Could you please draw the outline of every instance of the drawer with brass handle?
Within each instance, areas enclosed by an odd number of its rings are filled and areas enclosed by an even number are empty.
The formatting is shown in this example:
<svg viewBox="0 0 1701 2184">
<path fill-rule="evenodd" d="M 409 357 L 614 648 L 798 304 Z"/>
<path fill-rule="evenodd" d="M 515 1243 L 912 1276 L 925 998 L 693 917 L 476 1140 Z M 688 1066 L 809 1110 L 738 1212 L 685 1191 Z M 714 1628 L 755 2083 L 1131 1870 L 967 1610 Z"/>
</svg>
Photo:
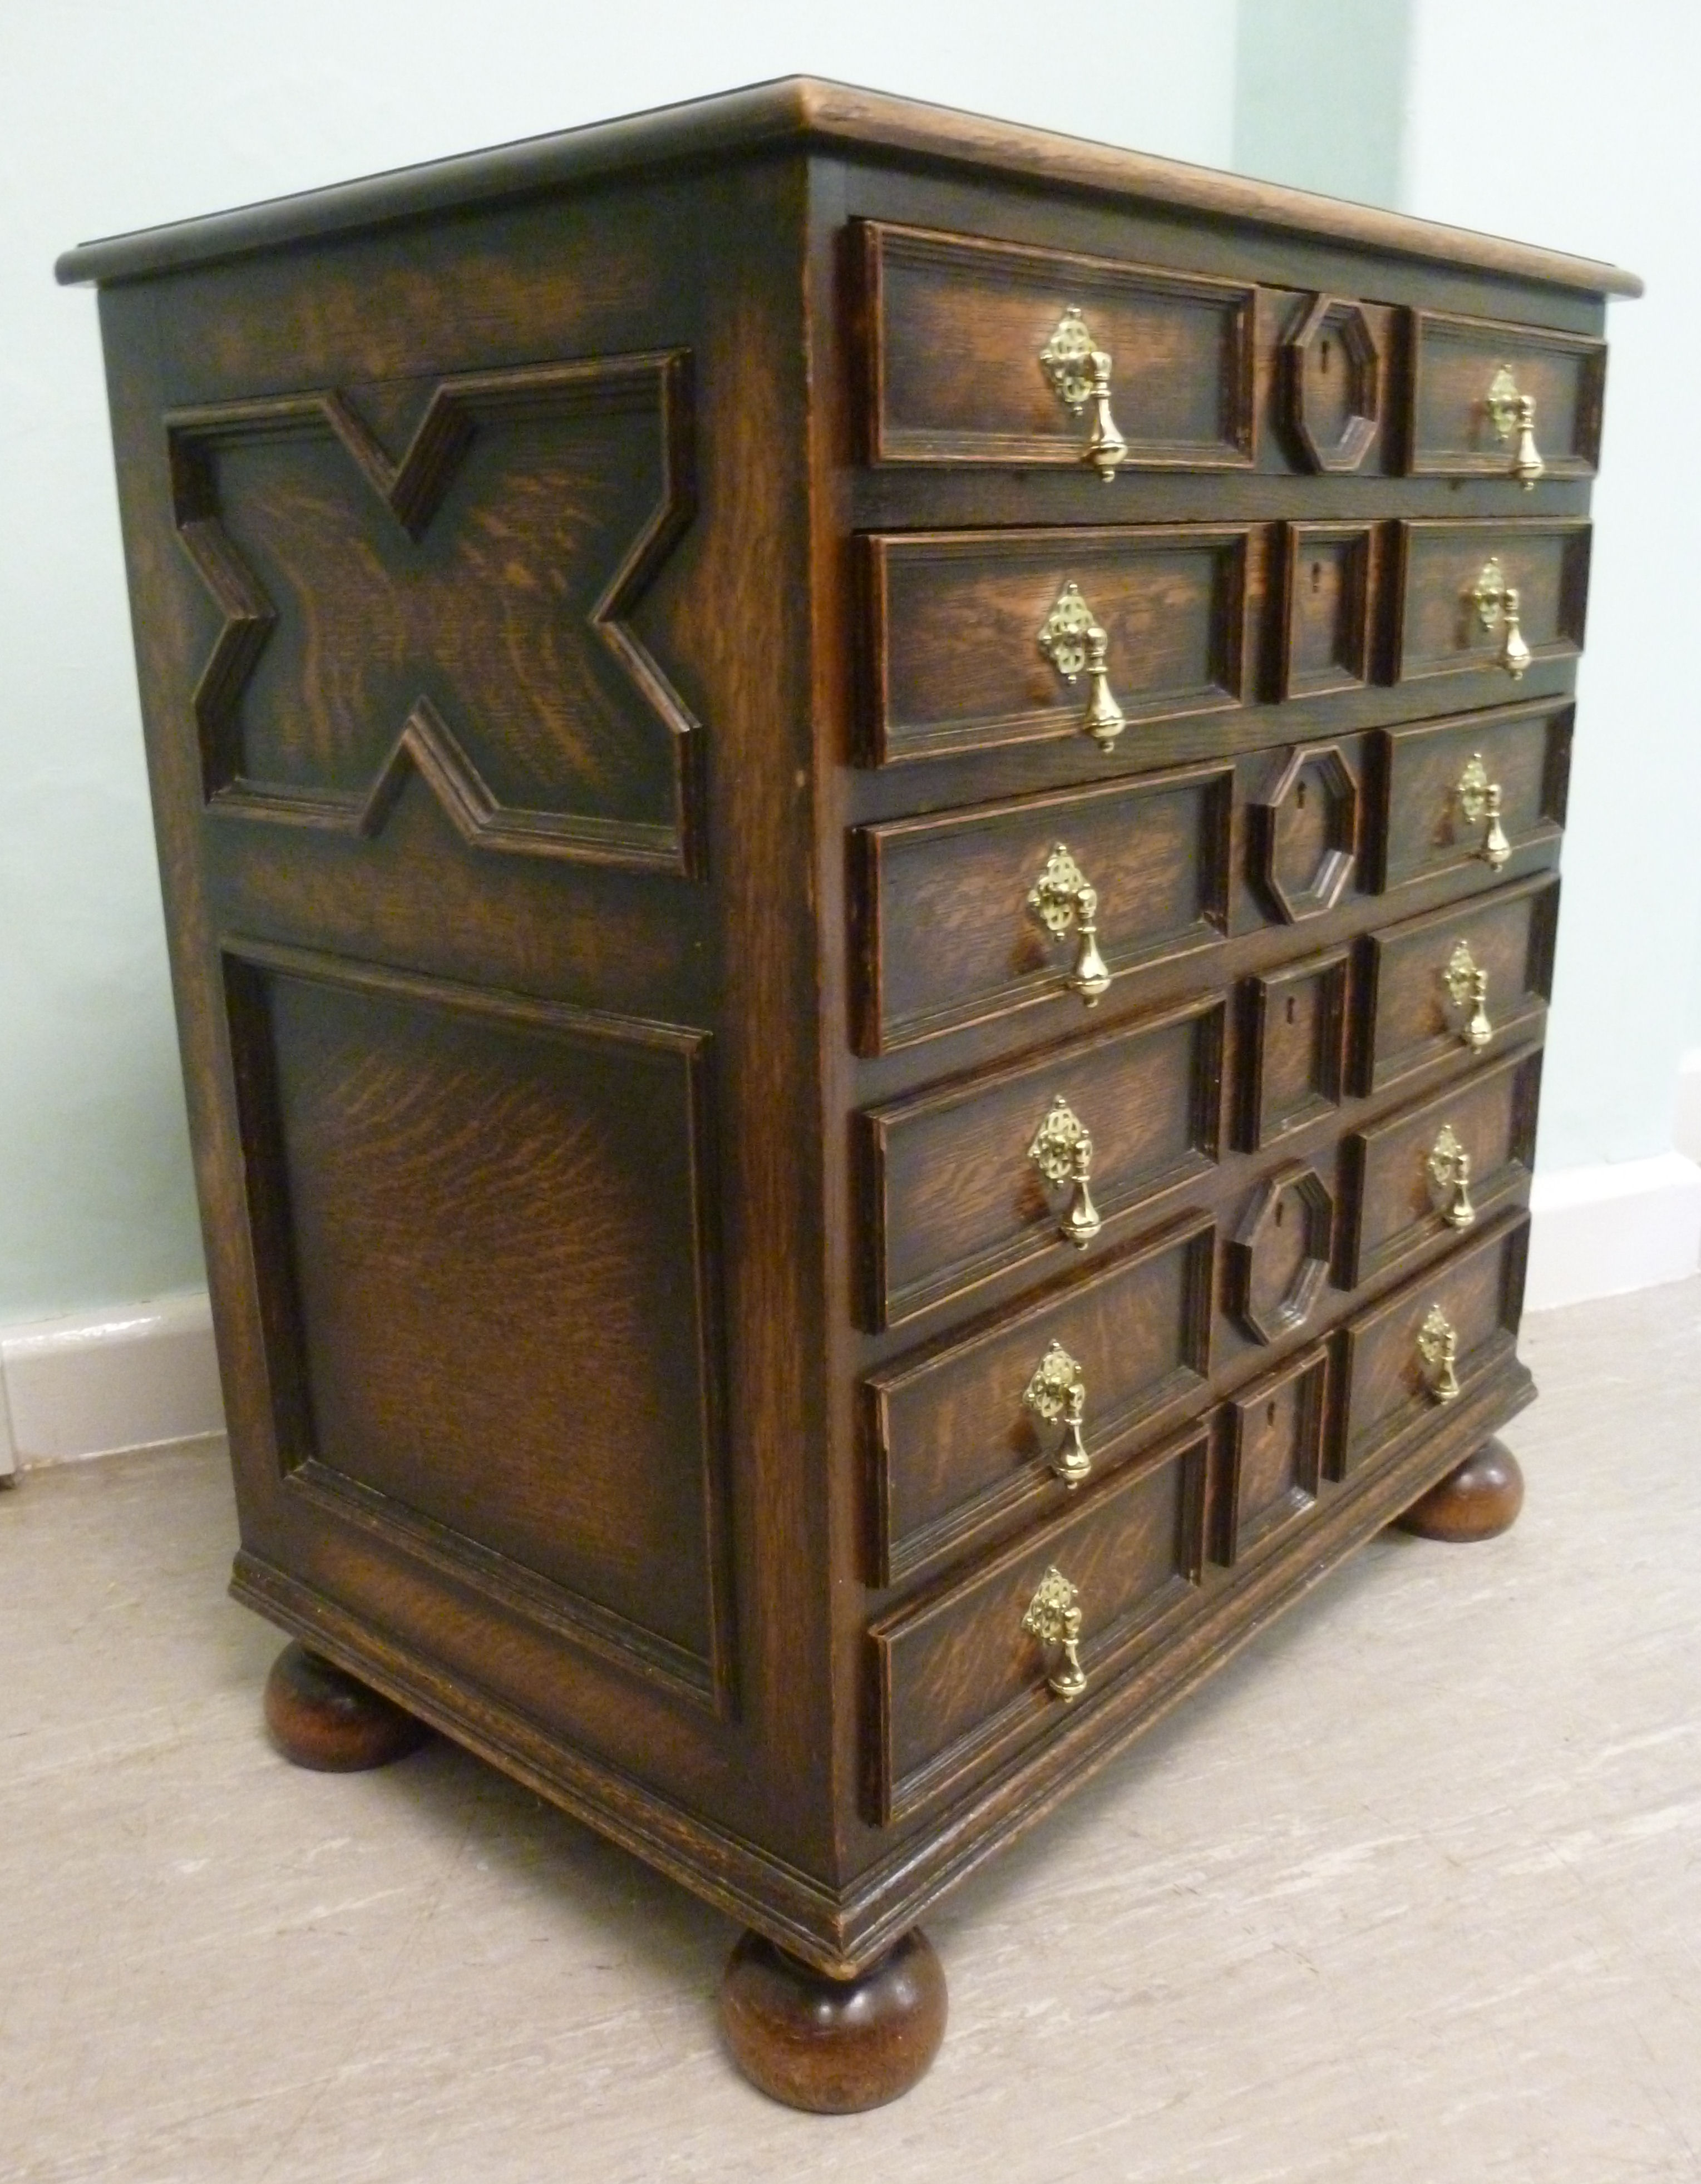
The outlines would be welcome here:
<svg viewBox="0 0 1701 2184">
<path fill-rule="evenodd" d="M 867 534 L 859 540 L 867 626 L 860 744 L 867 763 L 884 764 L 1046 739 L 1086 738 L 1101 750 L 1124 756 L 1152 724 L 1239 709 L 1244 699 L 1249 526 L 1191 525 Z"/>
<path fill-rule="evenodd" d="M 1412 406 L 1408 471 L 1412 475 L 1452 476 L 1504 476 L 1528 489 L 1543 478 L 1591 477 L 1598 460 L 1606 346 L 1598 339 L 1525 326 L 1420 310 L 1412 313 Z"/>
<path fill-rule="evenodd" d="M 871 1786 L 875 1817 L 889 1822 L 954 1791 L 997 1758 L 1066 1723 L 1196 1599 L 1203 1559 L 1207 1436 L 1197 1427 L 1180 1441 L 1090 1491 L 943 1591 L 876 1624 L 871 1633 L 877 1724 Z"/>
<path fill-rule="evenodd" d="M 859 899 L 858 1050 L 874 1055 L 1039 1003 L 1072 997 L 1074 1011 L 1094 1006 L 1113 978 L 1132 967 L 1210 949 L 1222 939 L 1229 917 L 1232 768 L 1200 767 L 869 826 L 853 833 L 850 852 Z"/>
<path fill-rule="evenodd" d="M 1128 1234 L 1129 1216 L 1157 1195 L 1208 1173 L 1218 1158 L 1225 1004 L 1211 994 L 1117 1031 L 1058 1045 L 1040 1056 L 910 1095 L 857 1116 L 859 1163 L 865 1200 L 864 1320 L 874 1330 L 901 1323 L 1016 1268 L 1065 1268 L 1075 1251 L 1107 1248 Z"/>
<path fill-rule="evenodd" d="M 1402 521 L 1398 525 L 1397 623 L 1394 649 L 1394 680 L 1400 682 L 1464 671 L 1489 671 L 1516 684 L 1534 663 L 1572 659 L 1582 649 L 1590 541 L 1590 526 L 1582 519 Z"/>
<path fill-rule="evenodd" d="M 1448 1056 L 1503 1051 L 1511 1037 L 1534 1029 L 1551 994 L 1553 952 L 1559 885 L 1557 875 L 1543 875 L 1383 929 L 1365 937 L 1362 1017 L 1364 1036 L 1357 1068 L 1358 1089 L 1369 1095 Z"/>
<path fill-rule="evenodd" d="M 908 1580 L 1019 1522 L 1108 1466 L 1204 1389 L 1209 1370 L 1214 1224 L 1195 1215 L 1079 1279 L 871 1375 L 864 1384 L 874 1495 L 878 1583 Z"/>
<path fill-rule="evenodd" d="M 1341 1410 L 1331 1475 L 1348 1478 L 1378 1457 L 1397 1438 L 1470 1391 L 1501 1363 L 1512 1363 L 1521 1306 L 1529 1228 L 1529 1215 L 1513 1212 L 1489 1225 L 1481 1234 L 1350 1323 L 1336 1337 Z"/>
<path fill-rule="evenodd" d="M 1439 1235 L 1466 1230 L 1492 1216 L 1527 1186 L 1532 1168 L 1542 1054 L 1524 1050 L 1346 1137 L 1343 1145 L 1343 1213 L 1340 1280 L 1351 1288 L 1380 1275 Z"/>
<path fill-rule="evenodd" d="M 1253 342 L 1256 286 L 1079 254 L 865 220 L 859 222 L 865 296 L 865 443 L 870 460 L 883 464 L 1062 465 L 1113 482 L 1119 470 L 1153 466 L 1205 470 L 1249 468 L 1254 460 Z"/>
<path fill-rule="evenodd" d="M 1574 705 L 1564 701 L 1528 704 L 1375 732 L 1373 740 L 1378 787 L 1370 858 L 1370 885 L 1381 892 L 1452 871 L 1472 872 L 1485 884 L 1520 850 L 1557 840 L 1565 822 Z"/>
</svg>

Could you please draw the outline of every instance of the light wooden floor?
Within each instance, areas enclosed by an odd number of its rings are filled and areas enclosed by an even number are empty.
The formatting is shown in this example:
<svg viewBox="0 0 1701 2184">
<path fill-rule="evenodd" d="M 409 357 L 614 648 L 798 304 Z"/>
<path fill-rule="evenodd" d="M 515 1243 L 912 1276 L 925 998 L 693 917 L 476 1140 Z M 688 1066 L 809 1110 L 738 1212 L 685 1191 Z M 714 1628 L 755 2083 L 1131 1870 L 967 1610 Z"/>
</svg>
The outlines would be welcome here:
<svg viewBox="0 0 1701 2184">
<path fill-rule="evenodd" d="M 380 1774 L 334 1779 L 290 1770 L 260 1741 L 256 1699 L 276 1641 L 222 1595 L 234 1527 L 220 1451 L 182 1451 L 30 1474 L 0 1511 L 0 2179 L 177 2184 L 672 2184 L 672 2180 L 1092 2184 L 1616 2184 L 1701 2177 L 1701 1281 L 1535 1319 L 1524 1346 L 1547 1392 L 1511 1432 L 1531 1481 L 1525 1518 L 1503 1540 L 1465 1549 L 1385 1535 L 1040 1831 L 961 1891 L 929 1924 L 951 1980 L 952 2025 L 934 2072 L 906 2102 L 860 2119 L 811 2120 L 770 2105 L 718 2053 L 711 1997 L 731 1930 L 723 1921 L 469 1758 L 441 1745 Z"/>
</svg>

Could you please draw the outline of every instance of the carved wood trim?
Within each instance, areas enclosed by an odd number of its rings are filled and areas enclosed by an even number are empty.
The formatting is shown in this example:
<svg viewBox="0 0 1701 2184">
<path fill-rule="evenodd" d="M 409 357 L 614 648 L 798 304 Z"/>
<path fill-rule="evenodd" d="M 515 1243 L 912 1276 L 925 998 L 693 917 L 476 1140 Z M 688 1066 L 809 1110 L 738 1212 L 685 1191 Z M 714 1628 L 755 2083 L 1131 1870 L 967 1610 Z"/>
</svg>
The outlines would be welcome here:
<svg viewBox="0 0 1701 2184">
<path fill-rule="evenodd" d="M 701 819 L 696 788 L 701 728 L 627 620 L 696 511 L 691 359 L 679 350 L 455 376 L 438 382 L 402 458 L 393 461 L 337 389 L 174 410 L 165 418 L 176 529 L 187 556 L 225 620 L 190 698 L 198 734 L 204 795 L 209 810 L 233 816 L 326 828 L 367 838 L 381 831 L 410 769 L 420 774 L 468 845 L 494 851 L 692 872 L 701 866 Z M 410 710 L 388 755 L 365 793 L 315 792 L 247 777 L 242 770 L 240 700 L 277 620 L 276 609 L 221 523 L 211 450 L 254 437 L 329 435 L 411 543 L 425 535 L 484 416 L 647 397 L 656 405 L 662 479 L 655 505 L 597 597 L 587 623 L 670 734 L 677 818 L 672 825 L 501 805 L 439 712 L 422 696 Z"/>
</svg>

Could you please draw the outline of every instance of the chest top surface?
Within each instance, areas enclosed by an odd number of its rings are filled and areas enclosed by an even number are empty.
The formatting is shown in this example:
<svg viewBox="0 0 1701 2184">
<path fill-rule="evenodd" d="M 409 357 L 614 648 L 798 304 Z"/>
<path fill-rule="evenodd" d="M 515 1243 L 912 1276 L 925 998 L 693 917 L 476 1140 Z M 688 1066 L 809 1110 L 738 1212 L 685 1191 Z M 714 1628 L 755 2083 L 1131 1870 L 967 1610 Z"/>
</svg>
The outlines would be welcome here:
<svg viewBox="0 0 1701 2184">
<path fill-rule="evenodd" d="M 55 269 L 61 282 L 120 281 L 599 180 L 788 148 L 847 153 L 1130 201 L 1306 237 L 1361 247 L 1603 295 L 1639 295 L 1638 277 L 1611 265 L 1071 136 L 809 77 L 795 76 L 194 219 L 91 242 L 64 253 Z"/>
</svg>

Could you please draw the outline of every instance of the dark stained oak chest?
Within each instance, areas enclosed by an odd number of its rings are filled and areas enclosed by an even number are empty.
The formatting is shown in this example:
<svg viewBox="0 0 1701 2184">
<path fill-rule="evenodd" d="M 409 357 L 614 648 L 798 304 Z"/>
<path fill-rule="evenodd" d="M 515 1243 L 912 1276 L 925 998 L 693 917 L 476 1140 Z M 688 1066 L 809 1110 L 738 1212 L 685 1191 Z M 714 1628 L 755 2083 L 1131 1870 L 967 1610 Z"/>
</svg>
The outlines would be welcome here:
<svg viewBox="0 0 1701 2184">
<path fill-rule="evenodd" d="M 98 281 L 148 755 L 242 1532 L 236 1592 L 294 1635 L 268 1696 L 274 1736 L 306 1764 L 373 1764 L 435 1725 L 748 1923 L 724 2003 L 734 2052 L 781 2098 L 830 2108 L 890 2098 L 924 2069 L 943 2025 L 944 1986 L 917 1918 L 1385 1522 L 1475 1538 L 1511 1522 L 1522 1489 L 1493 1433 L 1532 1393 L 1514 1349 L 1603 394 L 1604 298 L 1637 287 L 1612 268 L 830 86 L 796 81 L 74 251 L 61 276 Z"/>
</svg>

